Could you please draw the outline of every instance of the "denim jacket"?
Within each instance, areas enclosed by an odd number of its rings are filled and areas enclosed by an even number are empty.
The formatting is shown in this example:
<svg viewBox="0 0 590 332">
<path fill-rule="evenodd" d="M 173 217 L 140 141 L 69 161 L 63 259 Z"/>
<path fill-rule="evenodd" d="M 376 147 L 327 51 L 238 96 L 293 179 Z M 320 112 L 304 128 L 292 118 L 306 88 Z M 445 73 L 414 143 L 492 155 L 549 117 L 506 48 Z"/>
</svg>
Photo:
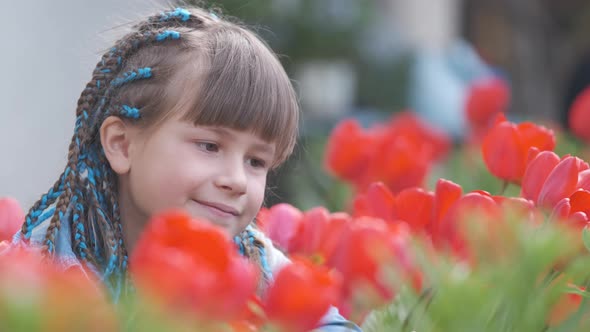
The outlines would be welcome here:
<svg viewBox="0 0 590 332">
<path fill-rule="evenodd" d="M 55 242 L 55 259 L 58 265 L 65 270 L 73 267 L 78 267 L 82 268 L 82 264 L 73 251 L 71 242 L 70 231 L 70 225 L 67 223 L 62 223 Z M 363 332 L 358 326 L 348 321 L 340 315 L 337 308 L 331 307 L 321 320 L 316 329 L 323 332 Z M 290 263 L 290 260 L 280 251 L 272 245 L 272 241 L 261 232 L 251 228 L 257 238 L 264 242 L 266 248 L 268 253 L 267 261 L 272 274 L 276 274 L 281 268 Z M 33 230 L 30 240 L 31 244 L 41 246 L 50 220 L 46 220 Z M 20 231 L 14 235 L 12 245 L 20 245 L 24 243 L 22 239 Z M 86 265 L 98 276 L 99 272 L 91 266 Z"/>
</svg>

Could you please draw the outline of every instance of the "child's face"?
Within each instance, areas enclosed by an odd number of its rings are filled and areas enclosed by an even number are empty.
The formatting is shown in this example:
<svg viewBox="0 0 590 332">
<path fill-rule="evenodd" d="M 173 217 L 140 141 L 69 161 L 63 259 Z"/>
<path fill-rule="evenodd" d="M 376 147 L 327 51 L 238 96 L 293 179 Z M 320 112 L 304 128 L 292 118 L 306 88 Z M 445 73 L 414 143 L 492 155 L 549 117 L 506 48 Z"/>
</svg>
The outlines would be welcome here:
<svg viewBox="0 0 590 332">
<path fill-rule="evenodd" d="M 250 132 L 220 127 L 196 126 L 176 118 L 171 118 L 165 122 L 146 138 L 141 135 L 132 136 L 129 147 L 129 171 L 125 174 L 119 174 L 119 187 L 121 198 L 122 217 L 138 220 L 144 219 L 160 211 L 171 208 L 183 208 L 195 217 L 204 218 L 225 229 L 232 236 L 241 232 L 254 218 L 262 205 L 265 189 L 267 174 L 275 156 L 275 144 L 267 142 Z M 130 226 L 137 229 L 137 225 Z"/>
</svg>

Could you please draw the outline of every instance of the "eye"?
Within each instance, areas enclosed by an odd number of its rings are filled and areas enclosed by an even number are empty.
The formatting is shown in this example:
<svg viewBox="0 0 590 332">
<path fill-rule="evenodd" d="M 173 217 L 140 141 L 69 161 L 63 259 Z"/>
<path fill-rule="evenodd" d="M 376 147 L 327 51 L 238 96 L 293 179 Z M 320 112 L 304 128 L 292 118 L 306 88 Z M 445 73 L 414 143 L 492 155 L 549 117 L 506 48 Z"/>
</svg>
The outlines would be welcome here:
<svg viewBox="0 0 590 332">
<path fill-rule="evenodd" d="M 267 162 L 264 160 L 257 158 L 250 158 L 248 161 L 250 165 L 251 166 L 255 168 L 266 168 Z"/>
<path fill-rule="evenodd" d="M 202 149 L 208 152 L 217 152 L 219 151 L 219 147 L 218 144 L 210 142 L 197 142 L 197 146 Z"/>
</svg>

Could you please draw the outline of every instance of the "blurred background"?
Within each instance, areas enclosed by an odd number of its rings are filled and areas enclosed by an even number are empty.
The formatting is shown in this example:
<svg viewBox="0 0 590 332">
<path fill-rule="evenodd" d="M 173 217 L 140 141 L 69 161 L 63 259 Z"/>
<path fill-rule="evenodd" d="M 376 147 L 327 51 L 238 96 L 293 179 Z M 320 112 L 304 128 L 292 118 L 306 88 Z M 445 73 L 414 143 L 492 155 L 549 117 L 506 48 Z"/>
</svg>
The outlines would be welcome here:
<svg viewBox="0 0 590 332">
<path fill-rule="evenodd" d="M 350 195 L 349 187 L 329 175 L 324 166 L 323 153 L 328 135 L 337 122 L 352 116 L 365 126 L 384 121 L 401 110 L 412 110 L 427 122 L 448 133 L 459 146 L 466 132 L 465 101 L 472 83 L 495 76 L 508 82 L 512 95 L 507 115 L 515 121 L 541 119 L 555 128 L 567 129 L 566 116 L 573 99 L 590 81 L 590 2 L 579 0 L 411 0 L 218 0 L 198 3 L 221 9 L 224 14 L 238 17 L 259 33 L 280 56 L 299 93 L 303 114 L 299 143 L 296 153 L 287 164 L 271 176 L 267 204 L 286 201 L 302 209 L 323 205 L 332 210 L 346 209 L 341 202 Z M 0 2 L 4 17 L 0 24 L 4 32 L 0 62 L 4 64 L 0 90 L 3 106 L 0 110 L 0 196 L 14 196 L 26 209 L 50 187 L 64 166 L 73 127 L 76 101 L 101 54 L 117 36 L 116 27 L 159 9 L 167 1 L 115 0 L 42 1 Z M 470 180 L 485 175 L 475 172 L 471 174 L 454 174 L 454 179 L 468 189 Z M 453 169 L 438 169 L 432 176 L 452 176 Z"/>
</svg>

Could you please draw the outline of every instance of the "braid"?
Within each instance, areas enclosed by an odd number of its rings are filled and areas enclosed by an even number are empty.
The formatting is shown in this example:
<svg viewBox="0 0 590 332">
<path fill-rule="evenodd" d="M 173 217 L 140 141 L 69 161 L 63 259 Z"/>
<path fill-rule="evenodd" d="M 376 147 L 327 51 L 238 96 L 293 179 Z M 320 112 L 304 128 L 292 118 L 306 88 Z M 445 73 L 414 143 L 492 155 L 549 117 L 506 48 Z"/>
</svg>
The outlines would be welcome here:
<svg viewBox="0 0 590 332">
<path fill-rule="evenodd" d="M 92 74 L 91 80 L 87 83 L 78 100 L 74 133 L 69 148 L 66 168 L 54 185 L 30 209 L 23 224 L 21 231 L 26 241 L 31 237 L 33 229 L 51 217 L 42 245 L 46 254 L 51 255 L 56 252 L 55 239 L 63 222 L 68 223 L 71 230 L 72 249 L 80 260 L 93 264 L 103 275 L 103 279 L 112 292 L 115 299 L 119 296 L 122 286 L 126 281 L 123 277 L 127 268 L 128 254 L 124 244 L 123 230 L 118 203 L 117 179 L 109 164 L 97 139 L 99 127 L 107 116 L 114 115 L 133 121 L 142 119 L 141 108 L 136 105 L 114 102 L 121 89 L 140 81 L 149 79 L 158 75 L 157 68 L 143 67 L 124 69 L 129 65 L 128 60 L 143 48 L 156 44 L 180 39 L 182 33 L 173 29 L 178 28 L 193 30 L 202 28 L 208 19 L 205 15 L 196 15 L 184 9 L 178 8 L 171 11 L 152 16 L 145 21 L 135 26 L 133 31 L 121 39 L 101 57 Z"/>
<path fill-rule="evenodd" d="M 32 206 L 28 212 L 21 229 L 21 232 L 27 241 L 30 238 L 33 228 L 54 214 L 54 209 L 47 210 L 49 206 L 53 204 L 60 195 L 63 188 L 64 175 L 62 174 L 49 191 L 41 197 L 42 198 Z"/>
<path fill-rule="evenodd" d="M 262 277 L 260 280 L 257 293 L 262 296 L 272 281 L 272 273 L 267 260 L 266 246 L 255 234 L 249 226 L 240 234 L 240 236 L 235 236 L 234 241 L 238 247 L 239 252 L 255 264 L 260 270 Z"/>
</svg>

